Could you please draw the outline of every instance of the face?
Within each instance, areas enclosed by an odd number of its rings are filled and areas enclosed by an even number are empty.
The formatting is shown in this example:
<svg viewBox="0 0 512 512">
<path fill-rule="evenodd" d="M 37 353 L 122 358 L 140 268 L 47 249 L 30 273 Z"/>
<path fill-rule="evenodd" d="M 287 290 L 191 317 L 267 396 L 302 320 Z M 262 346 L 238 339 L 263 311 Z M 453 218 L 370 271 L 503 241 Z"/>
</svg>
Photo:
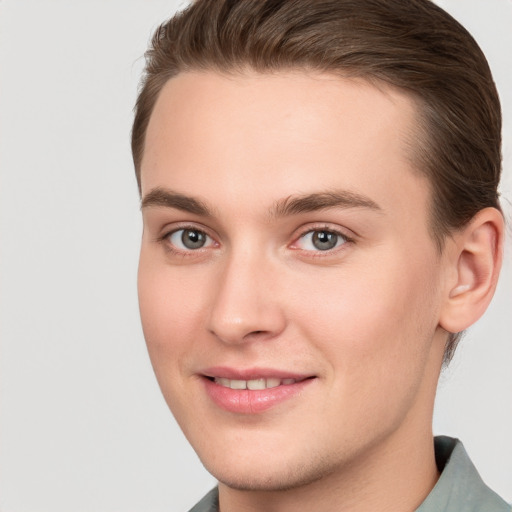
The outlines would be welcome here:
<svg viewBox="0 0 512 512">
<path fill-rule="evenodd" d="M 142 184 L 144 229 L 139 270 L 139 299 L 144 332 L 155 373 L 168 405 L 204 464 L 222 483 L 241 489 L 283 489 L 302 485 L 328 475 L 338 475 L 364 460 L 368 465 L 393 445 L 422 436 L 430 429 L 432 403 L 445 339 L 438 325 L 444 266 L 429 232 L 429 186 L 413 168 L 406 140 L 414 136 L 415 108 L 411 100 L 398 91 L 331 76 L 300 73 L 250 74 L 228 77 L 209 72 L 189 72 L 170 80 L 161 92 L 149 124 L 142 167 Z"/>
</svg>

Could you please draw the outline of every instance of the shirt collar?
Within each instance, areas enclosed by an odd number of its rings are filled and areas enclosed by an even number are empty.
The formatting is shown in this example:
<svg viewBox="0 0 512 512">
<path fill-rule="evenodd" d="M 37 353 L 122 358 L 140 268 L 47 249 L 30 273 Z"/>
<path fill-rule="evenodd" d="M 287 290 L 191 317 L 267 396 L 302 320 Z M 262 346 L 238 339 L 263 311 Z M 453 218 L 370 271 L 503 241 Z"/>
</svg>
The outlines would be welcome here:
<svg viewBox="0 0 512 512">
<path fill-rule="evenodd" d="M 511 512 L 510 507 L 490 489 L 485 485 L 468 455 L 461 442 L 457 439 L 444 436 L 435 437 L 435 451 L 438 468 L 441 472 L 441 476 L 435 486 L 416 512 L 449 512 L 453 511 L 478 512 L 485 510 L 487 512 Z"/>
</svg>

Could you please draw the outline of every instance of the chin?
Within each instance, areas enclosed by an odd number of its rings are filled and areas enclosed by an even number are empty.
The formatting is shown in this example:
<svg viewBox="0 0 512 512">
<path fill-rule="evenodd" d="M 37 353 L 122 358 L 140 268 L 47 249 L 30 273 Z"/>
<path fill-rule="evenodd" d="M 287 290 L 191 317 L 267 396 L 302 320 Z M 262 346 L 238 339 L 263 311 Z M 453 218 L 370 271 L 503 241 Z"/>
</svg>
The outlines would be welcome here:
<svg viewBox="0 0 512 512">
<path fill-rule="evenodd" d="M 226 486 L 236 490 L 245 491 L 274 492 L 291 490 L 308 485 L 322 478 L 322 474 L 311 475 L 306 472 L 294 470 L 294 472 L 285 474 L 267 471 L 266 474 L 254 475 L 256 474 L 236 475 L 231 473 L 227 474 L 222 473 L 217 475 L 212 473 L 217 480 Z"/>
<path fill-rule="evenodd" d="M 251 461 L 243 462 L 243 456 L 235 456 L 211 464 L 203 462 L 206 469 L 220 482 L 230 488 L 243 491 L 257 491 L 264 492 L 285 491 L 308 485 L 321 479 L 333 471 L 329 463 L 310 460 L 306 465 L 297 461 L 291 461 L 285 457 L 281 458 L 281 463 L 276 464 L 262 456 L 258 462 Z"/>
</svg>

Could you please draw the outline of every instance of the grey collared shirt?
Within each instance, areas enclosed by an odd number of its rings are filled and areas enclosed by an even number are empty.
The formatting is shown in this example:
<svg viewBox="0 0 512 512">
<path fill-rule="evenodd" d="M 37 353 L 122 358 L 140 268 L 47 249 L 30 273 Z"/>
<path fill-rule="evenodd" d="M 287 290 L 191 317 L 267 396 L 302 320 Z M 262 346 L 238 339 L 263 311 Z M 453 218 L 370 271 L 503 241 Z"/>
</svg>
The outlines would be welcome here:
<svg viewBox="0 0 512 512">
<path fill-rule="evenodd" d="M 416 512 L 512 512 L 512 508 L 488 487 L 484 483 L 468 456 L 462 444 L 459 440 L 444 436 L 435 437 L 435 451 L 438 468 L 442 471 L 438 482 Z M 188 512 L 219 512 L 218 488 L 214 488 L 198 503 Z"/>
</svg>

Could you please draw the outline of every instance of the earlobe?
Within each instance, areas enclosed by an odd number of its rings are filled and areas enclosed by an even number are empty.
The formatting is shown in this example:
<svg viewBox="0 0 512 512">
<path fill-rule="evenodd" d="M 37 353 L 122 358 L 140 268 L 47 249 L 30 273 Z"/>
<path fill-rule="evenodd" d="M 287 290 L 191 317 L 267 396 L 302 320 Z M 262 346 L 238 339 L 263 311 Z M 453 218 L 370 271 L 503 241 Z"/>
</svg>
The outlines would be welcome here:
<svg viewBox="0 0 512 512">
<path fill-rule="evenodd" d="M 445 303 L 441 311 L 440 326 L 447 331 L 454 333 L 465 330 L 480 318 L 487 308 L 494 294 L 502 262 L 502 252 L 504 232 L 504 223 L 502 214 L 496 208 L 487 208 L 482 210 L 471 220 L 469 224 L 454 236 L 454 241 L 456 249 L 452 256 L 453 274 L 454 278 L 449 284 Z"/>
</svg>

